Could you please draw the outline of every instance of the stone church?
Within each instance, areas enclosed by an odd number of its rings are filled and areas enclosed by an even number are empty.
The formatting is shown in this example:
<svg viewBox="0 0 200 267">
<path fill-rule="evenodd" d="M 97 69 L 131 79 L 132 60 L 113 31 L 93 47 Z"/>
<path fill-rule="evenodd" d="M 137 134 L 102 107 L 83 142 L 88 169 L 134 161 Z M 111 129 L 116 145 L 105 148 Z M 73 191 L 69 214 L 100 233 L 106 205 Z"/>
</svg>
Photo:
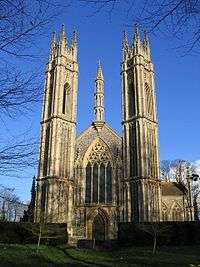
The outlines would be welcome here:
<svg viewBox="0 0 200 267">
<path fill-rule="evenodd" d="M 106 240 L 116 238 L 118 223 L 123 222 L 175 221 L 186 220 L 193 220 L 193 213 L 189 191 L 185 186 L 179 183 L 165 182 L 160 181 L 160 167 L 158 133 L 158 124 L 156 110 L 154 71 L 148 37 L 146 33 L 142 41 L 137 26 L 130 45 L 126 34 L 124 34 L 121 70 L 122 98 L 122 135 L 117 134 L 106 122 L 104 111 L 104 78 L 102 68 L 99 62 L 94 83 L 94 120 L 84 132 L 77 136 L 76 131 L 77 98 L 78 86 L 78 53 L 76 33 L 74 31 L 71 43 L 67 40 L 63 25 L 58 43 L 54 32 L 52 39 L 48 63 L 46 68 L 40 140 L 40 150 L 35 211 L 35 222 L 43 221 L 55 223 L 67 223 L 68 232 L 71 239 Z"/>
</svg>

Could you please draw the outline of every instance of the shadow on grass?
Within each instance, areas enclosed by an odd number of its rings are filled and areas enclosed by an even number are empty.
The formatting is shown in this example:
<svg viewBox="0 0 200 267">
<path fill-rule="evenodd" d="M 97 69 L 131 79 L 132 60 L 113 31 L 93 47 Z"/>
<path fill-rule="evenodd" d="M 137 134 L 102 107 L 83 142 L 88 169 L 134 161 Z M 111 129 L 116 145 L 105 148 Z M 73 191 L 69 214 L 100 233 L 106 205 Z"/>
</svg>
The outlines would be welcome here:
<svg viewBox="0 0 200 267">
<path fill-rule="evenodd" d="M 102 267 L 108 267 L 108 265 L 97 263 L 92 262 L 81 259 L 79 259 L 73 256 L 68 253 L 66 248 L 58 247 L 56 247 L 57 249 L 61 251 L 69 258 L 74 261 L 75 261 L 75 265 L 73 266 L 87 266 Z M 71 266 L 73 265 L 68 265 Z"/>
</svg>

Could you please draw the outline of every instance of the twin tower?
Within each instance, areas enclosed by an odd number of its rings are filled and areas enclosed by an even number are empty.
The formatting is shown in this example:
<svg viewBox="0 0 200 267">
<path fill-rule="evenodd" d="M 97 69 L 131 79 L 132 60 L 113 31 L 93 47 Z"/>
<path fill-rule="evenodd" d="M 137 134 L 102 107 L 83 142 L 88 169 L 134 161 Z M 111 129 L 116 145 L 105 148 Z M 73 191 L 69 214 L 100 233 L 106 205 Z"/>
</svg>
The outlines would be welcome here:
<svg viewBox="0 0 200 267">
<path fill-rule="evenodd" d="M 118 194 L 120 195 L 117 210 L 122 211 L 126 216 L 118 216 L 118 221 L 160 221 L 161 195 L 161 186 L 159 178 L 159 156 L 157 127 L 156 104 L 153 66 L 151 59 L 149 41 L 146 33 L 143 41 L 140 40 L 140 34 L 136 26 L 133 39 L 130 45 L 126 34 L 124 35 L 123 44 L 123 58 L 121 66 L 122 96 L 122 126 L 123 134 L 121 139 L 122 161 L 122 175 L 118 177 L 119 183 L 119 187 Z M 35 217 L 35 221 L 45 220 L 49 222 L 67 222 L 69 229 L 73 222 L 74 192 L 74 169 L 76 142 L 76 124 L 77 102 L 78 74 L 77 45 L 76 33 L 73 34 L 71 44 L 67 40 L 63 26 L 62 26 L 59 43 L 53 33 L 48 64 L 47 63 L 43 107 L 41 125 L 41 135 L 39 165 L 37 183 L 37 191 Z M 95 106 L 95 121 L 96 125 L 105 123 L 104 112 L 104 81 L 101 67 L 99 66 L 96 79 Z"/>
</svg>

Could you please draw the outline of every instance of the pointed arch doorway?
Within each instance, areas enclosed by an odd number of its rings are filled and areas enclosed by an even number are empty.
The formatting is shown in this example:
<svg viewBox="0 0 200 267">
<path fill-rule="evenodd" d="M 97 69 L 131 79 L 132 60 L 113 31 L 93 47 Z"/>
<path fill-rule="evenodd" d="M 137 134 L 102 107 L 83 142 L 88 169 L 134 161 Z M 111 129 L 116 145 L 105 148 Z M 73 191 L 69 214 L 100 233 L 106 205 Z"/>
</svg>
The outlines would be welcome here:
<svg viewBox="0 0 200 267">
<path fill-rule="evenodd" d="M 106 225 L 103 217 L 99 214 L 97 214 L 94 219 L 93 221 L 92 230 L 92 239 L 96 241 L 105 241 L 106 229 Z"/>
</svg>

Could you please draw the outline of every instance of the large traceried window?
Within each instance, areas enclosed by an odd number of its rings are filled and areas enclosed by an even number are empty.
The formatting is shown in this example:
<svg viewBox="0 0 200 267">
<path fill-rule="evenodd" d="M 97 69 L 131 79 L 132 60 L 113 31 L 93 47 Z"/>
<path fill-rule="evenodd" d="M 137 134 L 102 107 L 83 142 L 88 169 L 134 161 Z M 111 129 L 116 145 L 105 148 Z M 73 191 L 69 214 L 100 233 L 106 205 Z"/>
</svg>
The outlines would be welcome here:
<svg viewBox="0 0 200 267">
<path fill-rule="evenodd" d="M 95 145 L 88 157 L 88 163 L 86 167 L 86 181 L 85 198 L 85 202 L 88 203 L 111 203 L 112 201 L 113 187 L 112 183 L 113 179 L 112 168 L 110 161 L 110 157 L 105 147 L 99 142 L 95 144 Z"/>
</svg>

